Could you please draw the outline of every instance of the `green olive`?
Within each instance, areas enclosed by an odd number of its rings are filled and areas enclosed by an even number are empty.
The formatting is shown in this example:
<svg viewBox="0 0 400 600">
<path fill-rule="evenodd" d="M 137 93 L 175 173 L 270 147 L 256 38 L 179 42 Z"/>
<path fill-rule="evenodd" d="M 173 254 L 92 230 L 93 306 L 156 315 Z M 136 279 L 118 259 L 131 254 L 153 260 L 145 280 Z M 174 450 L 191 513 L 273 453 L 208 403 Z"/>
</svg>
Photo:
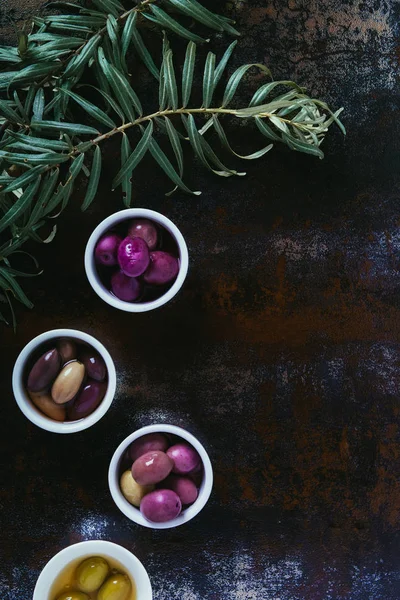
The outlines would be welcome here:
<svg viewBox="0 0 400 600">
<path fill-rule="evenodd" d="M 128 575 L 116 574 L 109 577 L 102 586 L 99 591 L 97 596 L 97 600 L 127 600 L 132 586 Z"/>
<path fill-rule="evenodd" d="M 88 596 L 84 593 L 77 591 L 70 591 L 62 593 L 59 597 L 58 595 L 57 600 L 90 600 Z"/>
<path fill-rule="evenodd" d="M 99 589 L 109 573 L 109 566 L 106 560 L 101 557 L 91 557 L 86 559 L 81 563 L 79 565 L 76 570 L 75 575 L 78 586 L 80 590 L 87 593 L 91 593 Z"/>
</svg>

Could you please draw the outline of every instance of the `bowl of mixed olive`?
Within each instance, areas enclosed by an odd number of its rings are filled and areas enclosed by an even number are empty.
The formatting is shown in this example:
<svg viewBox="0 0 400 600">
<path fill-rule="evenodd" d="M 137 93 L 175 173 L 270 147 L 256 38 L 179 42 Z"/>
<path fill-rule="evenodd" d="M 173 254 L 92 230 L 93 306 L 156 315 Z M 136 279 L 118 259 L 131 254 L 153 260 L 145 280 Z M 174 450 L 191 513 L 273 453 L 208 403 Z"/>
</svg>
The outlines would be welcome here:
<svg viewBox="0 0 400 600">
<path fill-rule="evenodd" d="M 165 424 L 145 426 L 128 436 L 117 448 L 110 463 L 108 480 L 111 494 L 118 508 L 130 519 L 140 525 L 154 529 L 164 529 L 176 527 L 193 519 L 205 506 L 211 493 L 213 482 L 213 471 L 209 457 L 204 447 L 195 436 L 178 426 Z"/>
<path fill-rule="evenodd" d="M 20 353 L 14 367 L 12 381 L 14 396 L 21 410 L 30 421 L 43 429 L 58 433 L 71 433 L 83 430 L 91 426 L 104 416 L 113 401 L 116 385 L 116 373 L 113 361 L 108 351 L 96 338 L 78 330 L 68 329 L 60 329 L 43 333 L 30 341 Z"/>
<path fill-rule="evenodd" d="M 32 600 L 152 600 L 152 589 L 148 574 L 140 561 L 128 550 L 111 542 L 100 540 L 93 540 L 75 544 L 64 549 L 57 554 L 46 564 L 37 581 Z"/>
</svg>

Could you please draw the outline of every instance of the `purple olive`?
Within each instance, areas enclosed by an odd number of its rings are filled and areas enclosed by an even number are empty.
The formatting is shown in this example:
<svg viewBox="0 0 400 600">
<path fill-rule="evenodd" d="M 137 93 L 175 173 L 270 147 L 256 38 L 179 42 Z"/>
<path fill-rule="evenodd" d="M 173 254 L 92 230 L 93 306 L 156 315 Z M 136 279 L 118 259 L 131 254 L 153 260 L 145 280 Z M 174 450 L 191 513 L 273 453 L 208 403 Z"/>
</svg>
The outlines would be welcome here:
<svg viewBox="0 0 400 600">
<path fill-rule="evenodd" d="M 198 466 L 201 461 L 200 455 L 198 453 L 190 444 L 182 442 L 172 446 L 167 450 L 167 454 L 173 461 L 174 465 L 172 471 L 174 473 L 184 475 L 193 472 Z"/>
<path fill-rule="evenodd" d="M 92 413 L 100 404 L 104 397 L 107 389 L 107 383 L 92 380 L 88 380 L 86 384 L 82 389 L 73 402 L 67 407 L 67 412 L 69 420 L 77 420 L 85 417 Z"/>
<path fill-rule="evenodd" d="M 77 355 L 77 348 L 76 344 L 73 340 L 66 338 L 60 338 L 57 344 L 57 348 L 61 358 L 61 362 L 63 365 L 72 360 L 76 359 Z"/>
<path fill-rule="evenodd" d="M 147 520 L 160 523 L 169 521 L 177 517 L 180 513 L 182 509 L 182 504 L 180 498 L 174 491 L 167 489 L 159 489 L 145 495 L 141 501 L 140 506 L 140 511 Z"/>
<path fill-rule="evenodd" d="M 38 392 L 44 390 L 51 384 L 58 374 L 61 366 L 60 356 L 57 349 L 53 348 L 45 353 L 36 361 L 29 374 L 27 382 L 27 388 L 33 392 Z"/>
<path fill-rule="evenodd" d="M 107 373 L 107 369 L 104 361 L 102 357 L 96 352 L 92 349 L 88 349 L 83 350 L 80 356 L 80 361 L 84 364 L 86 371 L 88 377 L 97 381 L 103 381 L 106 377 Z"/>
<path fill-rule="evenodd" d="M 141 296 L 142 292 L 142 286 L 141 282 L 134 278 L 128 276 L 121 272 L 117 272 L 112 275 L 111 281 L 111 285 L 112 291 L 116 297 L 124 301 L 128 302 L 132 302 L 136 300 Z"/>
<path fill-rule="evenodd" d="M 144 275 L 144 281 L 149 284 L 158 285 L 164 285 L 174 280 L 179 272 L 179 261 L 171 254 L 161 251 L 150 252 L 150 263 Z"/>
<path fill-rule="evenodd" d="M 136 237 L 137 238 L 126 237 L 121 243 L 118 249 L 118 262 L 124 274 L 130 277 L 138 277 L 146 270 L 149 265 L 150 259 L 148 246 L 142 238 Z"/>
<path fill-rule="evenodd" d="M 132 467 L 132 476 L 139 485 L 149 485 L 158 483 L 167 477 L 170 473 L 173 466 L 173 462 L 163 451 L 150 451 L 137 458 Z"/>
<path fill-rule="evenodd" d="M 132 238 L 138 237 L 143 239 L 146 243 L 149 249 L 149 250 L 153 250 L 157 247 L 158 239 L 158 233 L 157 228 L 154 223 L 147 219 L 136 219 L 131 222 L 128 231 L 128 236 Z"/>
<path fill-rule="evenodd" d="M 172 474 L 162 482 L 161 485 L 164 488 L 173 490 L 179 497 L 183 505 L 191 504 L 196 500 L 198 496 L 198 491 L 196 486 L 192 479 L 188 477 L 180 476 Z"/>
<path fill-rule="evenodd" d="M 158 450 L 164 452 L 166 451 L 169 445 L 168 440 L 164 434 L 160 433 L 150 433 L 135 440 L 130 446 L 128 450 L 131 461 L 134 462 L 138 458 L 144 454 L 150 451 Z"/>
<path fill-rule="evenodd" d="M 115 234 L 110 234 L 108 233 L 101 237 L 95 248 L 95 257 L 97 262 L 103 265 L 108 266 L 113 266 L 117 264 L 118 260 L 117 255 L 119 246 L 122 240 L 121 237 Z"/>
</svg>

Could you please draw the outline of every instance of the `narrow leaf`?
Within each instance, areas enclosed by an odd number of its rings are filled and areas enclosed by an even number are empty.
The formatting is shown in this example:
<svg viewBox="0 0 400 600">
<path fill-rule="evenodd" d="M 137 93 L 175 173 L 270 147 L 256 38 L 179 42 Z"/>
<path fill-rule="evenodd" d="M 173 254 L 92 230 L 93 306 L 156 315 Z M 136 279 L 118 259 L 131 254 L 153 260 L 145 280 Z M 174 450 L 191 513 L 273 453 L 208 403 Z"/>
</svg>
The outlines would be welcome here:
<svg viewBox="0 0 400 600">
<path fill-rule="evenodd" d="M 24 226 L 24 231 L 29 231 L 31 228 L 42 216 L 46 214 L 46 210 L 47 204 L 49 200 L 53 193 L 55 187 L 58 181 L 59 175 L 59 170 L 57 167 L 55 170 L 50 172 L 46 178 L 44 179 L 34 207 L 32 211 L 28 221 L 25 227 Z"/>
<path fill-rule="evenodd" d="M 143 17 L 158 24 L 171 30 L 178 35 L 183 38 L 191 40 L 197 43 L 202 43 L 206 41 L 206 40 L 193 33 L 181 25 L 160 8 L 154 5 L 150 5 L 150 9 L 153 13 L 152 15 L 145 12 L 142 13 Z"/>
<path fill-rule="evenodd" d="M 31 125 L 32 129 L 47 130 L 59 132 L 65 131 L 77 135 L 81 135 L 85 134 L 92 135 L 99 135 L 99 131 L 91 127 L 79 124 L 73 123 L 62 122 L 52 121 L 39 121 L 41 122 L 32 121 Z"/>
<path fill-rule="evenodd" d="M 180 139 L 178 133 L 172 124 L 169 118 L 165 117 L 166 130 L 174 153 L 177 161 L 179 171 L 179 175 L 182 179 L 184 167 L 183 162 L 183 153 L 181 144 Z M 171 191 L 166 195 L 170 195 L 176 190 L 178 186 L 177 186 Z"/>
<path fill-rule="evenodd" d="M 141 104 L 136 94 L 125 77 L 111 64 L 106 60 L 103 49 L 100 46 L 98 53 L 100 65 L 111 86 L 115 95 L 118 99 L 121 107 L 130 121 L 135 121 L 135 114 L 133 110 L 133 106 L 140 116 L 143 113 Z"/>
<path fill-rule="evenodd" d="M 136 52 L 150 72 L 158 81 L 160 76 L 159 70 L 155 64 L 153 59 L 150 53 L 146 47 L 140 34 L 137 27 L 137 12 L 135 11 L 129 16 L 125 26 L 122 38 L 123 48 L 123 52 L 126 45 L 126 50 L 128 49 L 130 39 L 133 42 Z M 124 37 L 125 31 L 128 25 L 128 21 L 132 15 L 131 24 L 132 22 L 131 29 L 126 34 L 126 42 Z M 124 55 L 125 57 L 126 52 L 125 50 Z M 123 45 L 125 40 L 125 46 Z"/>
<path fill-rule="evenodd" d="M 178 94 L 175 75 L 174 71 L 172 55 L 172 50 L 169 50 L 166 55 L 164 59 L 165 65 L 165 82 L 169 99 L 170 100 L 170 104 L 175 111 L 178 107 Z"/>
<path fill-rule="evenodd" d="M 45 97 L 43 88 L 39 88 L 36 93 L 33 105 L 33 112 L 34 118 L 38 121 L 42 120 L 43 116 L 44 109 L 45 103 Z"/>
<path fill-rule="evenodd" d="M 86 43 L 80 52 L 75 56 L 72 59 L 69 63 L 64 73 L 64 77 L 67 78 L 77 74 L 78 71 L 85 66 L 86 66 L 90 59 L 94 54 L 101 40 L 101 36 L 98 34 L 91 38 Z"/>
<path fill-rule="evenodd" d="M 243 77 L 248 70 L 253 67 L 257 67 L 263 72 L 271 76 L 271 72 L 266 66 L 259 63 L 254 63 L 241 66 L 233 73 L 228 82 L 225 91 L 222 104 L 223 107 L 226 107 L 232 99 Z"/>
<path fill-rule="evenodd" d="M 5 101 L 1 100 L 0 101 L 0 114 L 13 123 L 17 123 L 21 121 L 21 117 L 19 117 L 17 113 L 11 108 L 8 105 Z"/>
<path fill-rule="evenodd" d="M 192 191 L 184 184 L 182 180 L 176 172 L 173 166 L 166 155 L 161 149 L 157 142 L 152 138 L 149 149 L 153 157 L 169 178 L 180 188 L 188 193 L 195 195 L 199 195 L 202 193 L 199 191 Z"/>
<path fill-rule="evenodd" d="M 0 189 L 0 194 L 10 193 L 15 190 L 22 188 L 35 179 L 45 170 L 46 170 L 47 166 L 37 166 L 28 170 L 24 173 L 18 177 L 12 179 L 10 183 L 3 188 L 5 189 Z"/>
<path fill-rule="evenodd" d="M 32 136 L 25 135 L 20 133 L 10 131 L 11 136 L 15 139 L 27 144 L 34 146 L 43 148 L 49 150 L 61 151 L 70 149 L 67 143 L 61 140 L 55 140 L 49 139 L 39 138 Z"/>
<path fill-rule="evenodd" d="M 87 100 L 71 91 L 65 90 L 63 91 L 69 96 L 87 112 L 91 116 L 103 124 L 113 128 L 117 127 L 112 119 L 103 111 L 99 108 Z"/>
<path fill-rule="evenodd" d="M 290 148 L 304 153 L 316 156 L 321 159 L 324 159 L 324 154 L 320 148 L 312 144 L 302 142 L 293 137 L 288 135 L 285 132 L 282 136 L 283 141 L 285 141 Z"/>
<path fill-rule="evenodd" d="M 268 125 L 264 120 L 259 117 L 255 117 L 256 124 L 261 133 L 268 138 L 274 141 L 276 141 L 281 142 L 282 141 L 281 137 L 274 132 Z"/>
<path fill-rule="evenodd" d="M 226 67 L 232 54 L 234 49 L 237 44 L 237 40 L 234 40 L 229 46 L 222 57 L 218 65 L 215 69 L 214 82 L 214 87 L 216 87 L 219 82 Z"/>
<path fill-rule="evenodd" d="M 90 177 L 85 197 L 80 210 L 84 211 L 88 208 L 94 199 L 96 195 L 99 183 L 100 175 L 101 174 L 102 158 L 100 147 L 96 145 L 94 153 Z"/>
<path fill-rule="evenodd" d="M 124 177 L 121 182 L 122 188 L 123 202 L 125 207 L 129 208 L 131 204 L 132 189 L 131 178 L 133 171 L 129 171 Z M 128 137 L 124 132 L 122 136 L 121 147 L 121 162 L 123 166 L 128 159 L 131 153 L 131 148 Z"/>
<path fill-rule="evenodd" d="M 22 303 L 28 308 L 32 308 L 33 304 L 27 297 L 23 291 L 21 287 L 14 277 L 8 273 L 6 267 L 0 267 L 0 280 L 6 281 L 9 287 L 8 288 L 13 294 L 15 298 L 19 300 Z"/>
<path fill-rule="evenodd" d="M 209 51 L 206 61 L 203 79 L 203 108 L 209 108 L 212 100 L 214 89 L 215 65 L 216 55 Z"/>
<path fill-rule="evenodd" d="M 182 91 L 183 107 L 187 106 L 189 102 L 191 93 L 195 63 L 196 53 L 196 46 L 194 42 L 190 41 L 187 46 L 182 76 Z"/>
<path fill-rule="evenodd" d="M 241 155 L 235 152 L 230 145 L 224 130 L 218 118 L 215 116 L 212 120 L 216 131 L 224 147 L 228 149 L 232 153 L 236 156 L 242 159 L 246 160 L 250 160 L 257 159 L 261 157 L 265 154 L 272 149 L 273 145 L 271 144 L 263 148 L 258 151 L 248 155 Z"/>
<path fill-rule="evenodd" d="M 293 82 L 288 80 L 282 81 L 275 81 L 265 84 L 258 89 L 254 94 L 249 104 L 249 107 L 257 106 L 270 94 L 272 90 L 278 86 L 285 86 L 292 87 L 298 91 L 302 93 L 302 89 L 297 84 Z"/>
<path fill-rule="evenodd" d="M 218 31 L 223 31 L 226 24 L 216 15 L 210 11 L 207 10 L 204 6 L 195 4 L 189 0 L 169 0 L 169 3 L 176 7 L 182 13 L 209 27 Z"/>
<path fill-rule="evenodd" d="M 8 227 L 18 219 L 29 207 L 32 202 L 35 195 L 40 184 L 41 178 L 42 177 L 38 176 L 37 180 L 31 183 L 20 197 L 0 220 L 0 232 L 4 231 Z"/>
<path fill-rule="evenodd" d="M 132 172 L 142 159 L 146 152 L 149 147 L 149 143 L 151 139 L 153 131 L 153 125 L 152 121 L 150 121 L 144 132 L 141 139 L 128 159 L 123 165 L 121 169 L 115 178 L 112 185 L 113 191 L 121 183 L 123 179 L 127 174 Z"/>
</svg>

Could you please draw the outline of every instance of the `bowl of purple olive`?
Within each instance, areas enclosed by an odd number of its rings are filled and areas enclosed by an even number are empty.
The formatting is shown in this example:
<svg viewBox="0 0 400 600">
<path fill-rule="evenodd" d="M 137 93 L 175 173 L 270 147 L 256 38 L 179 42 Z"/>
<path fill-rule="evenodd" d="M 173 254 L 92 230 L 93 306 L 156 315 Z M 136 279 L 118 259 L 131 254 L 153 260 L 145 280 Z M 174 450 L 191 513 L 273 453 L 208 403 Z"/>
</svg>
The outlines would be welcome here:
<svg viewBox="0 0 400 600">
<path fill-rule="evenodd" d="M 45 430 L 57 433 L 73 433 L 89 428 L 103 417 L 109 408 L 114 398 L 116 386 L 116 373 L 114 363 L 108 351 L 96 338 L 81 331 L 70 329 L 59 329 L 46 332 L 31 340 L 23 349 L 17 359 L 13 370 L 12 383 L 15 398 L 20 409 L 31 422 Z"/>
<path fill-rule="evenodd" d="M 186 243 L 181 233 L 174 223 L 160 213 L 146 209 L 126 209 L 112 215 L 101 222 L 93 232 L 88 241 L 85 252 L 85 269 L 90 284 L 99 297 L 115 308 L 129 312 L 143 312 L 152 310 L 165 304 L 175 296 L 183 285 L 188 269 L 188 251 Z"/>
</svg>

